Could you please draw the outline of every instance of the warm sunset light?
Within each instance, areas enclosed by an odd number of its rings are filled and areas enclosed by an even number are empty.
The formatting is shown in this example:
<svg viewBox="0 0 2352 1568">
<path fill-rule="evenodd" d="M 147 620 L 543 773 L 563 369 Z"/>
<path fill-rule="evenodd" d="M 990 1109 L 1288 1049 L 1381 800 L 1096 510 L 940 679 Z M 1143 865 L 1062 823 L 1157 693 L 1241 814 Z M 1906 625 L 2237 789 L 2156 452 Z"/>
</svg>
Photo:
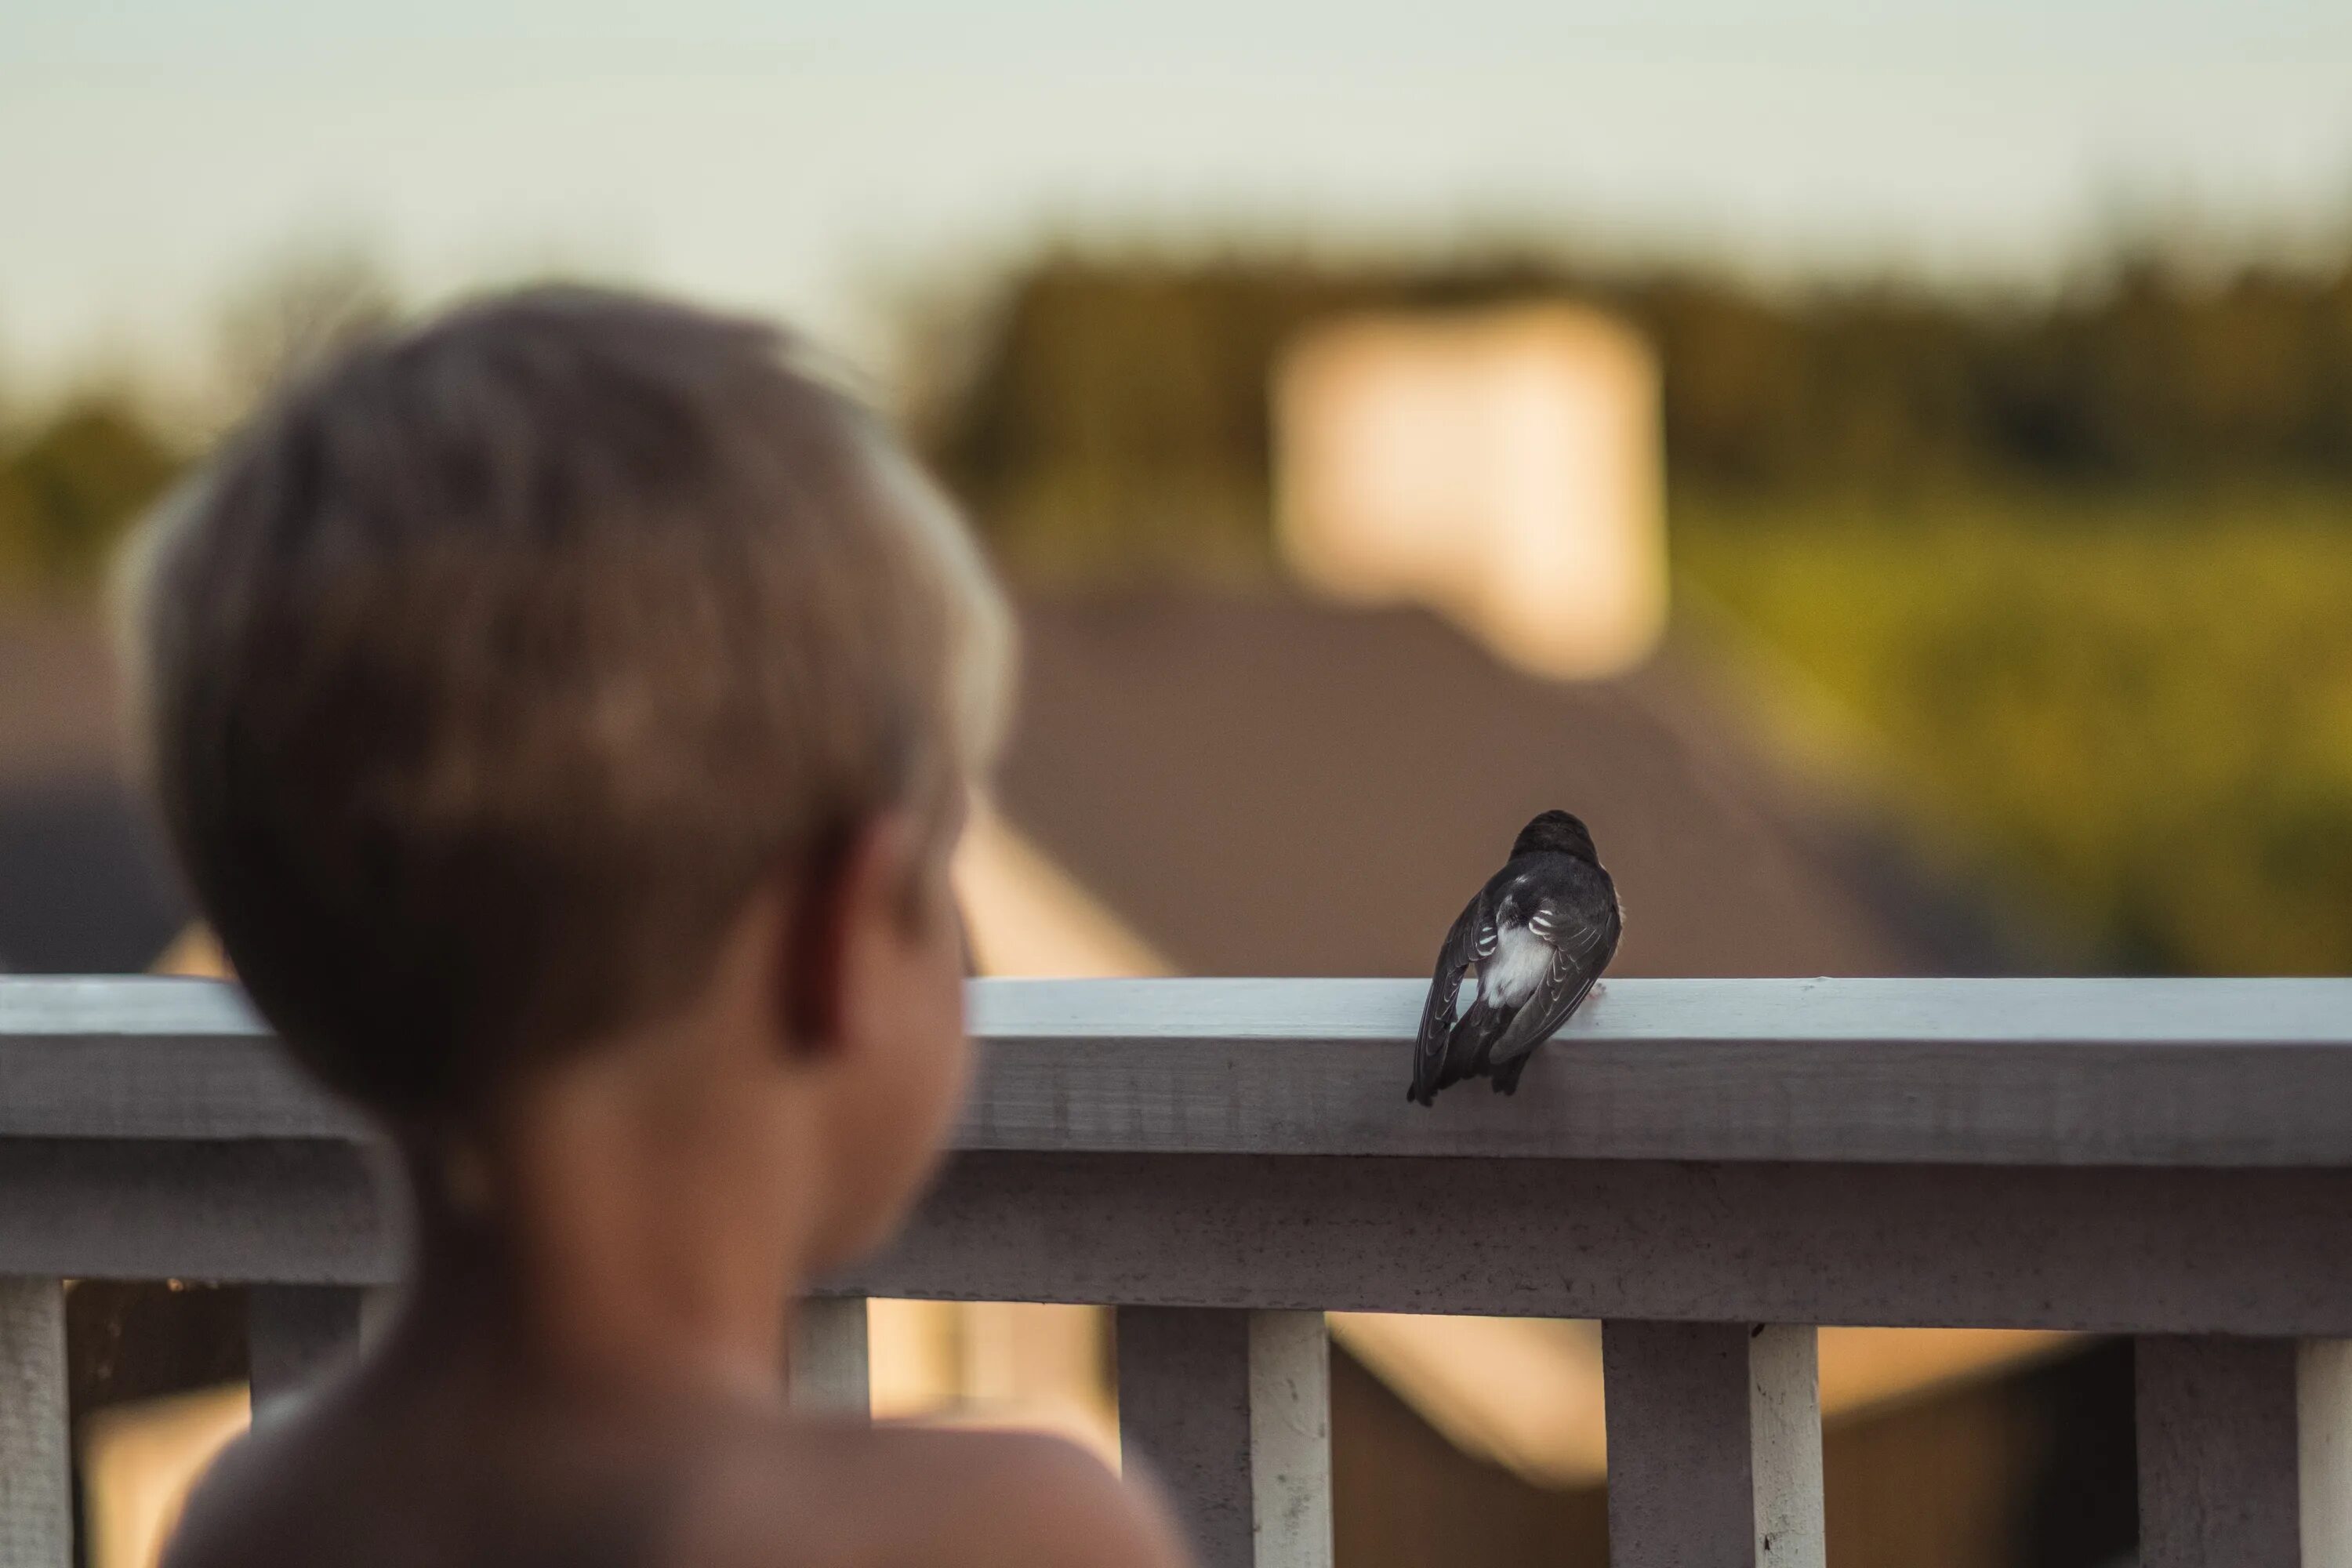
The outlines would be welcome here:
<svg viewBox="0 0 2352 1568">
<path fill-rule="evenodd" d="M 1443 610 L 1507 659 L 1540 674 L 1576 679 L 1614 674 L 1643 661 L 1664 629 L 1666 592 L 1656 362 L 1640 335 L 1622 323 L 1591 310 L 1542 305 L 1455 316 L 1373 318 L 1314 328 L 1281 362 L 1275 383 L 1279 534 L 1286 560 L 1308 585 L 1351 602 L 1423 602 Z"/>
</svg>

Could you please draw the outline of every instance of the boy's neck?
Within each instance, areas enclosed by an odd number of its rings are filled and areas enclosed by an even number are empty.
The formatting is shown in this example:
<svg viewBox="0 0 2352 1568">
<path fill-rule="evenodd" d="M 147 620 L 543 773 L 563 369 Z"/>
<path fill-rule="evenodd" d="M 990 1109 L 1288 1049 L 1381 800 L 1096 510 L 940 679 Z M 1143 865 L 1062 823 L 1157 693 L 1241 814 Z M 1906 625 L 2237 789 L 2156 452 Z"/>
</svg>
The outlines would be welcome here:
<svg viewBox="0 0 2352 1568">
<path fill-rule="evenodd" d="M 692 1020 L 671 1026 L 670 1037 L 594 1053 L 536 1082 L 499 1116 L 488 1152 L 453 1180 L 447 1157 L 412 1152 L 418 1224 L 418 1278 L 405 1328 L 447 1354 L 478 1348 L 493 1373 L 520 1372 L 558 1394 L 773 1400 L 781 1396 L 789 1310 L 803 1280 L 817 1176 L 793 1125 L 799 1119 L 760 1083 L 721 1071 L 727 1041 L 698 1038 Z"/>
</svg>

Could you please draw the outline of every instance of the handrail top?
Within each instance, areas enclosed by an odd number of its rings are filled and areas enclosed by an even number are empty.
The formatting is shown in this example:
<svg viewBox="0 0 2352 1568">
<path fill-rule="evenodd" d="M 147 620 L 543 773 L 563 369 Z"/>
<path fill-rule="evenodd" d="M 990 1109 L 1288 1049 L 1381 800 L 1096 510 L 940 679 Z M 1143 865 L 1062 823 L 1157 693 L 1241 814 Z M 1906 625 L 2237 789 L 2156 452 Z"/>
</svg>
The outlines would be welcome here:
<svg viewBox="0 0 2352 1568">
<path fill-rule="evenodd" d="M 1930 1042 L 1955 1046 L 2242 1044 L 2352 1047 L 2352 978 L 1936 978 L 1812 977 L 1605 979 L 1558 1037 L 1563 1041 L 1775 1043 Z M 1403 1041 L 1416 1037 L 1428 982 L 1415 979 L 986 979 L 972 984 L 971 1025 L 978 1037 L 1198 1039 L 1279 1041 Z"/>
<path fill-rule="evenodd" d="M 971 1007 L 985 1065 L 957 1141 L 963 1149 L 1082 1153 L 1408 1156 L 2003 1164 L 2352 1166 L 2352 979 L 1610 980 L 1562 1032 L 1510 1100 L 1465 1083 L 1423 1112 L 1402 1100 L 1424 983 L 1407 979 L 978 980 Z M 0 978 L 0 1136 L 139 1139 L 354 1138 L 362 1124 L 287 1067 L 235 988 L 215 982 L 138 977 Z"/>
<path fill-rule="evenodd" d="M 1813 978 L 1606 979 L 1559 1037 L 1620 1041 L 1931 1041 L 1949 1044 L 2352 1045 L 2352 978 Z M 1043 1039 L 1405 1040 L 1415 1034 L 1427 982 L 1412 979 L 1188 977 L 1116 979 L 979 979 L 969 984 L 974 1037 Z M 0 1039 L 268 1037 L 269 1031 L 234 985 L 213 980 L 135 975 L 0 976 Z"/>
</svg>

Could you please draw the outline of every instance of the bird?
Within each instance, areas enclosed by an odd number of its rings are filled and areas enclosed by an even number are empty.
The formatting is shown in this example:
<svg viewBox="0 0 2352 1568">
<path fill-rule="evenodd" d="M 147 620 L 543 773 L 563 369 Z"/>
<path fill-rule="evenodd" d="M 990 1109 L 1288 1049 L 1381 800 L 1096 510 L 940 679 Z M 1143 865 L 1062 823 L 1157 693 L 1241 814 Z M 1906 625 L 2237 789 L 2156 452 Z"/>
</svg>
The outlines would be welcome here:
<svg viewBox="0 0 2352 1568">
<path fill-rule="evenodd" d="M 1601 865 L 1585 823 L 1568 811 L 1548 810 L 1534 817 L 1516 837 L 1507 863 L 1474 896 L 1448 932 L 1439 955 L 1418 1036 L 1408 1100 L 1427 1108 L 1443 1089 L 1469 1077 L 1487 1077 L 1496 1093 L 1512 1095 L 1534 1050 L 1558 1030 L 1593 988 L 1613 956 L 1622 930 L 1622 911 L 1612 879 Z"/>
</svg>

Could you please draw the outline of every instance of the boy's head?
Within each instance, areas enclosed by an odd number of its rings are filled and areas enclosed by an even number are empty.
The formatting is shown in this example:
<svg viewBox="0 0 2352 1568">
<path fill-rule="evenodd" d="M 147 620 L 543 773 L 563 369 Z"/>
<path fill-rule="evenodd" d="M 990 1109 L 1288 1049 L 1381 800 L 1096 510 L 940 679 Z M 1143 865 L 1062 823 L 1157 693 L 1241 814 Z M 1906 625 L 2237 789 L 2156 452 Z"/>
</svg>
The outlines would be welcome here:
<svg viewBox="0 0 2352 1568">
<path fill-rule="evenodd" d="M 776 331 L 751 322 L 615 293 L 549 288 L 479 303 L 351 353 L 267 408 L 159 513 L 134 560 L 128 608 L 146 751 L 172 839 L 226 952 L 257 1005 L 320 1078 L 403 1128 L 459 1123 L 530 1072 L 691 1001 L 754 892 L 781 886 L 826 900 L 875 822 L 899 823 L 912 921 L 960 822 L 963 792 L 994 747 L 1007 683 L 1009 618 L 954 513 L 870 416 L 796 366 Z"/>
</svg>

